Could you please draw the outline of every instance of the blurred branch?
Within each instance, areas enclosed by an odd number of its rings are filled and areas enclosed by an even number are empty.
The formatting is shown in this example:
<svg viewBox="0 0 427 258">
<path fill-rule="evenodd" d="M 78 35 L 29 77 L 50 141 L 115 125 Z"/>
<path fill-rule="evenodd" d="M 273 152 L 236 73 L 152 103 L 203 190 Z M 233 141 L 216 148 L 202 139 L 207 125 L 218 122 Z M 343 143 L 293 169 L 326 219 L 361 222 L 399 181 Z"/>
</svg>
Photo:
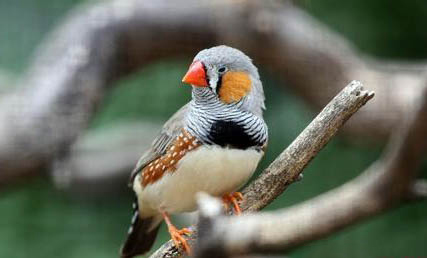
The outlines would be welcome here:
<svg viewBox="0 0 427 258">
<path fill-rule="evenodd" d="M 425 196 L 425 181 L 416 181 L 417 170 L 427 147 L 427 142 L 418 140 L 425 138 L 427 133 L 427 89 L 426 87 L 417 107 L 411 115 L 402 125 L 400 129 L 391 140 L 382 158 L 373 164 L 362 174 L 357 178 L 331 191 L 300 204 L 274 212 L 267 212 L 237 217 L 228 217 L 221 215 L 222 204 L 205 195 L 200 198 L 199 239 L 197 249 L 200 257 L 227 257 L 237 254 L 270 252 L 283 252 L 309 242 L 329 235 L 341 229 L 378 214 L 407 201 L 409 196 L 413 195 L 413 187 L 415 182 L 417 192 Z"/>
<path fill-rule="evenodd" d="M 354 116 L 344 128 L 345 132 L 357 140 L 368 137 L 370 141 L 384 140 L 391 132 L 396 124 L 411 110 L 416 99 L 421 93 L 426 81 L 427 63 L 396 63 L 368 58 L 359 54 L 352 44 L 317 21 L 304 11 L 291 5 L 278 5 L 274 7 L 260 7 L 251 15 L 256 22 L 251 24 L 254 28 L 258 28 L 264 42 L 262 48 L 256 47 L 251 53 L 256 61 L 261 63 L 287 82 L 286 86 L 292 87 L 310 104 L 319 109 L 325 105 L 331 97 L 337 94 L 347 82 L 354 78 L 360 78 L 364 84 L 369 85 L 378 97 L 373 100 L 371 104 Z M 268 49 L 268 51 L 260 51 L 260 49 Z"/>
<path fill-rule="evenodd" d="M 296 139 L 270 164 L 256 180 L 243 190 L 244 200 L 241 206 L 243 211 L 248 212 L 260 210 L 270 203 L 282 193 L 291 183 L 295 182 L 302 171 L 317 154 L 329 141 L 349 118 L 374 96 L 374 93 L 363 90 L 362 85 L 358 81 L 354 81 L 346 87 L 328 104 Z M 208 257 L 222 257 L 222 253 L 215 252 L 216 246 L 220 238 L 213 239 L 202 230 L 199 233 L 201 237 L 201 252 Z M 169 241 L 153 254 L 151 258 L 160 257 L 175 257 L 180 255 L 180 250 L 176 250 L 171 241 Z M 197 233 L 191 235 L 189 243 L 194 244 L 194 240 L 197 236 Z M 209 250 L 205 252 L 204 248 L 205 242 L 210 242 Z M 235 233 L 239 232 L 244 238 L 246 231 L 235 231 Z M 199 228 L 203 228 L 206 223 L 201 223 Z"/>
<path fill-rule="evenodd" d="M 54 162 L 51 170 L 54 181 L 57 187 L 64 190 L 73 192 L 76 195 L 84 196 L 84 198 L 114 193 L 127 188 L 127 182 L 129 179 L 129 173 L 140 156 L 150 145 L 152 140 L 156 135 L 160 127 L 160 124 L 142 123 L 122 123 L 114 127 L 97 129 L 79 138 L 73 146 L 68 154 L 58 159 Z"/>
<path fill-rule="evenodd" d="M 192 56 L 199 50 L 213 45 L 228 44 L 241 49 L 262 65 L 280 75 L 308 101 L 320 108 L 352 78 L 361 78 L 370 85 L 379 85 L 374 89 L 380 97 L 353 119 L 348 128 L 354 135 L 365 135 L 377 138 L 388 134 L 395 123 L 401 119 L 420 93 L 420 86 L 425 80 L 420 75 L 425 69 L 426 65 L 397 64 L 392 67 L 385 63 L 367 61 L 357 56 L 349 43 L 317 22 L 303 11 L 290 4 L 279 1 L 233 0 L 204 0 L 162 1 L 119 0 L 86 4 L 76 9 L 46 40 L 38 50 L 29 70 L 22 79 L 19 89 L 5 97 L 0 105 L 0 186 L 17 179 L 23 179 L 51 165 L 52 160 L 68 154 L 71 146 L 86 127 L 101 103 L 106 90 L 118 79 L 154 61 L 173 56 Z"/>
</svg>

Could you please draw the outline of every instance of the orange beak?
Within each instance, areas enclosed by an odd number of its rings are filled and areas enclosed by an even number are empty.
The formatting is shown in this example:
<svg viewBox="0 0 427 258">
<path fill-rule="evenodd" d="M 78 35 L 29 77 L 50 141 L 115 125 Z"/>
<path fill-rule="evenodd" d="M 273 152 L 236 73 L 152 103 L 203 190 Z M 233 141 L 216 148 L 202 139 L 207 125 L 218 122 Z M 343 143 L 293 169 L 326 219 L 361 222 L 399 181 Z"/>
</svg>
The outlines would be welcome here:
<svg viewBox="0 0 427 258">
<path fill-rule="evenodd" d="M 199 61 L 195 61 L 190 65 L 189 69 L 185 75 L 182 80 L 182 82 L 196 86 L 201 87 L 207 87 L 208 85 L 206 78 L 206 75 L 205 70 L 203 64 Z"/>
</svg>

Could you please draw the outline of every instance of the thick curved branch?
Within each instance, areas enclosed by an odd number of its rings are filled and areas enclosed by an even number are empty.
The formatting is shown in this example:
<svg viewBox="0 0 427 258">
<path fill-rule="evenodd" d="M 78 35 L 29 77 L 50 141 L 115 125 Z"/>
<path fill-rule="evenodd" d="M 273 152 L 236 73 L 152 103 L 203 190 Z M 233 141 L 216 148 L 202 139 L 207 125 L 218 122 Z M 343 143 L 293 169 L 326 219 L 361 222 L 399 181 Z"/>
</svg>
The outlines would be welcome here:
<svg viewBox="0 0 427 258">
<path fill-rule="evenodd" d="M 427 87 L 417 104 L 418 105 L 391 140 L 382 158 L 369 167 L 365 172 L 355 179 L 338 188 L 300 204 L 274 212 L 267 212 L 238 217 L 228 217 L 220 215 L 221 205 L 205 195 L 202 199 L 200 220 L 201 226 L 206 225 L 199 233 L 198 257 L 214 257 L 219 254 L 224 258 L 235 254 L 271 252 L 283 252 L 309 242 L 329 235 L 341 229 L 383 212 L 412 198 L 414 194 L 414 186 L 416 186 L 418 197 L 425 197 L 426 189 L 424 181 L 416 181 L 417 170 L 422 157 L 427 149 L 427 142 L 418 140 L 427 137 Z M 204 198 L 207 203 L 202 203 Z"/>
<path fill-rule="evenodd" d="M 241 206 L 243 211 L 248 212 L 260 210 L 270 203 L 276 198 L 292 183 L 296 181 L 303 170 L 308 164 L 329 141 L 350 117 L 375 95 L 374 93 L 363 90 L 362 85 L 358 81 L 353 81 L 338 94 L 316 117 L 307 127 L 269 166 L 256 180 L 243 190 L 244 200 Z M 178 257 L 181 250 L 177 250 L 170 241 L 159 249 L 151 256 L 152 258 L 163 257 Z M 193 244 L 197 234 L 193 234 L 190 239 L 190 243 Z M 202 253 L 205 255 L 213 250 Z M 214 245 L 219 241 L 215 241 L 211 243 Z"/>
<path fill-rule="evenodd" d="M 2 101 L 0 108 L 0 186 L 25 175 L 38 173 L 41 168 L 50 166 L 53 159 L 67 155 L 70 146 L 86 127 L 102 100 L 105 92 L 113 82 L 127 74 L 156 60 L 173 56 L 193 56 L 201 49 L 218 44 L 226 44 L 242 49 L 259 64 L 278 73 L 310 102 L 320 108 L 352 78 L 360 78 L 372 85 L 382 85 L 375 89 L 381 97 L 358 116 L 349 128 L 357 134 L 386 135 L 419 94 L 419 86 L 425 79 L 418 75 L 425 70 L 425 64 L 411 65 L 399 64 L 392 68 L 380 62 L 375 65 L 357 56 L 350 44 L 317 22 L 298 8 L 280 1 L 232 0 L 211 1 L 207 0 L 159 1 L 121 0 L 84 5 L 75 10 L 50 36 L 39 50 L 29 70 L 22 80 L 22 87 Z M 405 92 L 400 91 L 396 85 L 405 84 Z"/>
<path fill-rule="evenodd" d="M 413 108 L 413 104 L 422 91 L 426 81 L 425 74 L 427 70 L 427 63 L 399 63 L 372 59 L 361 55 L 352 44 L 320 23 L 303 11 L 289 5 L 273 8 L 261 8 L 258 14 L 253 14 L 261 23 L 265 42 L 262 46 L 269 55 L 254 52 L 254 57 L 287 82 L 286 86 L 292 87 L 298 93 L 310 104 L 319 109 L 326 105 L 329 99 L 336 95 L 348 81 L 354 78 L 359 78 L 364 84 L 369 85 L 378 97 L 373 100 L 370 105 L 356 114 L 353 118 L 344 128 L 344 132 L 350 134 L 354 140 L 369 137 L 370 141 L 385 140 L 399 121 Z"/>
</svg>

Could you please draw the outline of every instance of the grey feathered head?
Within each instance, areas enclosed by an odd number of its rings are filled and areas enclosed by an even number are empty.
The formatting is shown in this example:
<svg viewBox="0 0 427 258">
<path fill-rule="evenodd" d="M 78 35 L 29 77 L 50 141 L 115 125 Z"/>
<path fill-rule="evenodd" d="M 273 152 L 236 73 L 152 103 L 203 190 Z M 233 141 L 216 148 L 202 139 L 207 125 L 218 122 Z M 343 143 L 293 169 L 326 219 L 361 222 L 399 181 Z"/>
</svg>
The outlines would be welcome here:
<svg viewBox="0 0 427 258">
<path fill-rule="evenodd" d="M 200 51 L 195 57 L 192 64 L 183 81 L 191 84 L 195 87 L 209 87 L 212 92 L 218 95 L 219 100 L 226 104 L 230 104 L 242 101 L 242 108 L 260 116 L 262 115 L 262 110 L 265 109 L 264 101 L 265 99 L 262 84 L 260 80 L 257 68 L 253 64 L 249 57 L 239 50 L 225 45 L 221 45 Z"/>
</svg>

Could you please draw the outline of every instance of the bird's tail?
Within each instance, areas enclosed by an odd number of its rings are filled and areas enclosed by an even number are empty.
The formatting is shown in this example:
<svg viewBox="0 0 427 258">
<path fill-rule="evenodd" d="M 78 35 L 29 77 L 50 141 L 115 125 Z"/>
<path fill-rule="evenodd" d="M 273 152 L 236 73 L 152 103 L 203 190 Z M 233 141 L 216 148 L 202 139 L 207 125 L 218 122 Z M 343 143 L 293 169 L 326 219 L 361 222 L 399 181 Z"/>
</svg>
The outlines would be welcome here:
<svg viewBox="0 0 427 258">
<path fill-rule="evenodd" d="M 158 230 L 160 226 L 159 220 L 155 217 L 150 217 L 142 219 L 139 216 L 138 208 L 134 204 L 135 210 L 132 220 L 132 223 L 129 229 L 127 238 L 121 249 L 120 254 L 122 258 L 129 258 L 133 257 L 137 255 L 141 255 L 149 251 L 153 244 L 155 240 Z"/>
</svg>

